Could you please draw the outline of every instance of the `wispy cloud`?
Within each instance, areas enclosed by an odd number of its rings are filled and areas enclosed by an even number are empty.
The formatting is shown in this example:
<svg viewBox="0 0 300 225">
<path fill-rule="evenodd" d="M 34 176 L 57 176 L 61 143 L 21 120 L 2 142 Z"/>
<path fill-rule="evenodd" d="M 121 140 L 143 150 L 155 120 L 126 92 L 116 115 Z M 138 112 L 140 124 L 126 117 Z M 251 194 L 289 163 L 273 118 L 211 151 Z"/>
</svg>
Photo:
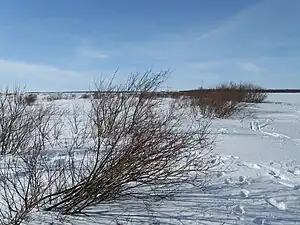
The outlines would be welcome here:
<svg viewBox="0 0 300 225">
<path fill-rule="evenodd" d="M 40 76 L 40 77 L 48 75 L 59 76 L 63 78 L 68 77 L 73 77 L 75 78 L 81 75 L 81 73 L 69 70 L 59 69 L 59 68 L 47 65 L 30 63 L 25 62 L 21 61 L 17 61 L 0 59 L 0 67 L 1 73 L 3 73 L 8 72 L 13 73 L 19 76 L 20 75 L 25 76 L 30 74 L 33 76 Z"/>
<path fill-rule="evenodd" d="M 109 55 L 105 53 L 102 51 L 94 49 L 86 48 L 80 48 L 77 50 L 77 54 L 82 57 L 86 58 L 97 59 L 104 59 L 109 58 Z"/>
<path fill-rule="evenodd" d="M 261 9 L 266 7 L 267 4 L 268 6 L 268 2 L 264 1 L 263 1 L 247 6 L 248 7 L 242 9 L 238 12 L 229 17 L 228 19 L 223 21 L 218 25 L 215 27 L 200 35 L 198 38 L 199 41 L 205 40 L 211 38 L 216 38 L 220 37 L 224 35 L 229 35 L 232 33 L 231 32 L 235 31 L 241 27 L 242 27 L 244 23 L 248 22 L 250 20 L 255 16 L 258 11 L 261 11 Z"/>
<path fill-rule="evenodd" d="M 88 84 L 92 81 L 94 73 L 85 71 L 83 72 L 63 69 L 52 66 L 47 65 L 30 63 L 26 62 L 0 59 L 0 74 L 1 80 L 3 85 L 8 85 L 14 83 L 24 85 L 30 84 L 29 88 L 36 90 L 60 90 L 63 88 L 67 89 L 71 89 L 88 88 Z"/>
<path fill-rule="evenodd" d="M 244 72 L 248 72 L 257 73 L 262 72 L 262 68 L 261 68 L 257 65 L 251 62 L 242 62 L 238 63 L 242 70 L 246 71 Z"/>
<path fill-rule="evenodd" d="M 111 79 L 116 71 L 116 69 L 82 70 L 76 70 L 64 69 L 49 65 L 32 63 L 23 61 L 19 61 L 0 59 L 0 73 L 1 85 L 6 86 L 6 85 L 11 86 L 12 84 L 25 85 L 29 90 L 38 91 L 53 91 L 76 90 L 88 90 L 89 88 L 93 88 L 94 82 L 102 80 Z M 133 68 L 123 68 L 117 71 L 114 81 L 117 83 L 124 83 L 130 73 L 143 72 L 141 70 Z"/>
</svg>

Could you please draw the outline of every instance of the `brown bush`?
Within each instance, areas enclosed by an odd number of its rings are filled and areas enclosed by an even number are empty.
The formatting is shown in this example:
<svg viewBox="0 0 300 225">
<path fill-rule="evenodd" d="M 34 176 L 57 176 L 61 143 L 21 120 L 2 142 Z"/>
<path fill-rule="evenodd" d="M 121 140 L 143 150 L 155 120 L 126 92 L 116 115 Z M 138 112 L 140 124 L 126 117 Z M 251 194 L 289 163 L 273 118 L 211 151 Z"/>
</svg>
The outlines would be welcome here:
<svg viewBox="0 0 300 225">
<path fill-rule="evenodd" d="M 224 94 L 228 97 L 228 100 L 234 100 L 238 102 L 255 103 L 260 103 L 264 101 L 267 97 L 267 94 L 263 92 L 263 90 L 260 86 L 248 83 L 243 83 L 237 84 L 232 82 L 228 84 L 222 84 L 216 87 L 215 90 Z"/>
<path fill-rule="evenodd" d="M 191 104 L 193 108 L 194 111 L 200 111 L 202 115 L 202 116 L 212 118 L 228 118 L 232 116 L 236 115 L 242 111 L 245 107 L 245 104 L 235 99 L 233 96 L 237 96 L 232 92 L 203 92 L 202 94 L 191 98 Z"/>
<path fill-rule="evenodd" d="M 251 84 L 241 84 L 232 83 L 228 84 L 222 84 L 217 86 L 216 88 L 207 90 L 203 89 L 193 91 L 183 92 L 184 95 L 191 99 L 191 104 L 194 109 L 192 110 L 199 110 L 203 116 L 207 117 L 226 118 L 240 114 L 247 107 L 247 103 L 261 103 L 267 98 L 267 94 L 262 92 L 262 88 L 258 86 Z"/>
</svg>

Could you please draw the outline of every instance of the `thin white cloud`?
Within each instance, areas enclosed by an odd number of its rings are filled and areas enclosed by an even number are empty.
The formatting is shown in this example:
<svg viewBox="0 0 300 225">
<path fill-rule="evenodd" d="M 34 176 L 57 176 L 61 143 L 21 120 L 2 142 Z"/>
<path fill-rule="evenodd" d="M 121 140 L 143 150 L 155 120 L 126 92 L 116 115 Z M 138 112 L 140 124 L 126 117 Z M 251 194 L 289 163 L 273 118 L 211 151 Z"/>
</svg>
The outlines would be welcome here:
<svg viewBox="0 0 300 225">
<path fill-rule="evenodd" d="M 92 78 L 93 74 L 88 72 L 82 72 L 70 70 L 62 69 L 52 66 L 25 62 L 0 59 L 0 77 L 3 85 L 10 85 L 14 83 L 22 85 L 25 84 L 27 87 L 40 90 L 55 90 L 64 88 L 68 89 L 73 88 L 82 88 L 84 84 L 88 85 L 89 82 L 92 82 Z"/>
<path fill-rule="evenodd" d="M 272 1 L 264 0 L 257 3 L 250 5 L 231 16 L 226 20 L 224 22 L 220 23 L 220 25 L 200 35 L 197 40 L 200 41 L 206 40 L 212 38 L 217 38 L 223 35 L 231 35 L 232 33 L 237 31 L 238 29 L 247 27 L 248 24 L 254 21 L 256 21 L 260 19 L 264 19 L 263 15 L 264 16 L 268 17 L 269 15 L 273 13 L 273 8 L 274 3 L 275 5 L 281 0 L 275 1 L 276 0 Z M 265 14 L 268 13 L 268 15 Z"/>
<path fill-rule="evenodd" d="M 50 75 L 66 77 L 72 77 L 76 76 L 77 77 L 81 75 L 81 73 L 74 71 L 61 69 L 53 66 L 38 64 L 24 62 L 20 61 L 16 61 L 0 59 L 0 73 L 4 74 L 6 72 L 12 73 L 18 75 L 18 76 L 24 74 L 25 76 L 30 74 L 34 76 L 36 75 L 41 76 Z"/>
<path fill-rule="evenodd" d="M 87 38 L 81 38 L 78 40 L 77 46 L 75 46 L 74 50 L 77 56 L 77 57 L 89 59 L 105 59 L 110 57 L 110 55 L 106 52 L 101 49 L 98 44 L 94 43 L 96 42 L 91 39 Z"/>
<path fill-rule="evenodd" d="M 82 48 L 83 49 L 78 49 L 78 54 L 83 57 L 87 58 L 98 59 L 102 59 L 109 58 L 109 55 L 108 55 L 101 51 L 92 49 L 88 49 Z"/>
<path fill-rule="evenodd" d="M 241 68 L 243 70 L 247 72 L 258 73 L 262 71 L 262 68 L 261 68 L 257 65 L 251 62 L 240 62 L 239 65 Z"/>
<path fill-rule="evenodd" d="M 10 86 L 15 84 L 23 86 L 24 84 L 29 90 L 36 91 L 46 91 L 87 90 L 94 87 L 94 82 L 102 80 L 111 79 L 116 70 L 117 69 L 91 70 L 79 71 L 75 70 L 63 69 L 53 66 L 42 64 L 30 63 L 22 61 L 17 61 L 2 59 L 0 59 L 0 73 L 1 85 L 6 86 Z M 116 83 L 124 83 L 130 73 L 144 72 L 140 70 L 132 67 L 130 68 L 123 68 L 119 69 L 116 75 L 115 80 Z"/>
<path fill-rule="evenodd" d="M 190 63 L 186 63 L 184 64 L 185 66 L 192 67 L 198 70 L 199 71 L 205 71 L 214 69 L 219 67 L 223 65 L 226 61 L 227 60 L 216 60 L 214 61 L 202 61 Z"/>
</svg>

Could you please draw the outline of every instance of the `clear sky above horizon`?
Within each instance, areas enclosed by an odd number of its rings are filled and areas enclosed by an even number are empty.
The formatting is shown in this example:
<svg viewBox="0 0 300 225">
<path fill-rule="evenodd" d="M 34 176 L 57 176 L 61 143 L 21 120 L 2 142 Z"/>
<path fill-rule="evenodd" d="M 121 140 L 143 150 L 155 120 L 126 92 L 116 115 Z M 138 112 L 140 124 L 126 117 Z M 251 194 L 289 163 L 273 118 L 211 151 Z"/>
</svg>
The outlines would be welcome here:
<svg viewBox="0 0 300 225">
<path fill-rule="evenodd" d="M 300 0 L 142 0 L 5 0 L 0 0 L 0 67 L 1 85 L 26 84 L 28 89 L 39 91 L 79 90 L 88 89 L 95 79 L 110 77 L 118 69 L 116 80 L 122 81 L 131 72 L 142 72 L 151 68 L 155 71 L 163 69 L 171 69 L 172 73 L 165 85 L 174 89 L 196 88 L 203 84 L 207 88 L 222 82 L 252 82 L 268 88 L 300 88 Z"/>
</svg>

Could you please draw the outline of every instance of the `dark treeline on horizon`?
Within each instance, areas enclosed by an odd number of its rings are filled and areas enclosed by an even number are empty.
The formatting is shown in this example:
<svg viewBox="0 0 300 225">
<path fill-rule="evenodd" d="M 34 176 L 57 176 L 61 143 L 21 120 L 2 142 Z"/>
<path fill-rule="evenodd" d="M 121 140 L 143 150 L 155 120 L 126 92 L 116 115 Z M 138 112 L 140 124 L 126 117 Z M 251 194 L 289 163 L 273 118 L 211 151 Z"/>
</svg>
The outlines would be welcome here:
<svg viewBox="0 0 300 225">
<path fill-rule="evenodd" d="M 205 92 L 209 92 L 222 91 L 224 90 L 208 89 L 190 89 L 188 90 L 170 91 L 159 91 L 156 93 L 161 94 L 169 94 L 176 93 L 181 94 L 193 92 L 193 93 L 198 92 L 198 93 Z M 271 93 L 300 93 L 300 89 L 259 89 L 255 90 L 251 90 L 252 92 Z M 80 90 L 82 91 L 30 91 L 26 93 L 30 93 L 41 94 L 54 93 L 92 93 L 97 92 L 92 90 L 84 91 Z M 112 91 L 106 92 L 108 91 L 103 91 L 108 93 L 111 92 L 115 93 L 120 92 L 120 91 L 115 91 L 117 92 Z M 123 93 L 133 93 L 131 92 L 121 91 Z"/>
</svg>

